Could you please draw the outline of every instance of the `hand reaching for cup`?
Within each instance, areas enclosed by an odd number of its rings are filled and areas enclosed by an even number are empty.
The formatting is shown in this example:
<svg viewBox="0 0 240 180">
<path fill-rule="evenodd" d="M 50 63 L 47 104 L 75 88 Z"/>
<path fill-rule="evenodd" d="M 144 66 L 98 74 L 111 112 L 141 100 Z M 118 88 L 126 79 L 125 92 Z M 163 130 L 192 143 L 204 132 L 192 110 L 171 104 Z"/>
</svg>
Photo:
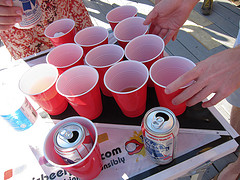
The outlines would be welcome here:
<svg viewBox="0 0 240 180">
<path fill-rule="evenodd" d="M 156 0 L 156 4 L 152 11 L 149 13 L 145 20 L 144 25 L 148 25 L 151 24 L 149 32 L 153 34 L 154 34 L 158 35 L 164 39 L 165 44 L 167 44 L 172 38 L 173 42 L 176 38 L 180 27 L 182 27 L 182 26 L 189 16 L 192 10 L 196 4 L 199 0 L 170 0 L 172 1 L 166 0 Z"/>
<path fill-rule="evenodd" d="M 13 4 L 12 0 L 0 0 L 0 31 L 2 31 L 10 29 L 13 25 L 22 21 L 22 17 L 23 12 L 21 7 L 13 6 Z"/>
<path fill-rule="evenodd" d="M 239 59 L 240 51 L 240 46 L 230 49 L 225 50 L 221 52 L 211 56 L 205 60 L 198 63 L 195 68 L 186 73 L 170 84 L 166 88 L 164 93 L 169 94 L 177 90 L 182 86 L 193 80 L 196 82 L 188 87 L 181 93 L 173 99 L 172 103 L 175 105 L 179 104 L 185 101 L 187 106 L 192 106 L 202 101 L 206 98 L 212 93 L 216 94 L 212 98 L 202 104 L 203 107 L 208 107 L 212 106 L 216 104 L 229 95 L 234 91 L 240 87 L 240 63 Z"/>
</svg>

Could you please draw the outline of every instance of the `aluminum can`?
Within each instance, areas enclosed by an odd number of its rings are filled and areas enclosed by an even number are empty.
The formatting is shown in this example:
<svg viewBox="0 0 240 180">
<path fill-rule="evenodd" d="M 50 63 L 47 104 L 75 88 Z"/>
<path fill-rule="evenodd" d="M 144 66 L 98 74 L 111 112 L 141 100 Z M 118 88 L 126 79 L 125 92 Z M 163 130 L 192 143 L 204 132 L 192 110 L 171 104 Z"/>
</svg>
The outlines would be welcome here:
<svg viewBox="0 0 240 180">
<path fill-rule="evenodd" d="M 72 164 L 77 162 L 85 157 L 91 150 L 93 146 L 93 141 L 87 128 L 78 123 L 73 122 L 69 122 L 69 123 L 64 124 L 57 129 L 54 136 L 54 148 L 55 150 L 62 158 L 67 164 Z"/>
<path fill-rule="evenodd" d="M 29 128 L 33 125 L 37 118 L 37 113 L 36 111 L 27 99 L 26 97 L 21 94 L 12 94 L 11 97 L 6 100 L 2 99 L 0 104 L 1 108 L 0 116 L 8 122 L 15 130 L 19 131 L 23 131 Z M 6 96 L 8 96 L 7 93 Z"/>
<path fill-rule="evenodd" d="M 176 117 L 172 111 L 166 108 L 162 107 L 156 107 L 151 109 L 145 114 L 145 115 L 142 122 L 141 127 L 143 135 L 144 146 L 147 154 L 151 159 L 151 160 L 157 164 L 162 165 L 170 163 L 174 158 L 174 154 L 176 145 L 177 137 L 179 129 L 179 123 Z"/>
<path fill-rule="evenodd" d="M 23 11 L 22 20 L 20 23 L 16 23 L 15 26 L 16 27 L 20 29 L 28 29 L 33 27 L 41 20 L 42 14 L 41 8 L 38 2 L 38 0 L 13 0 L 13 6 L 15 6 L 22 7 Z"/>
</svg>

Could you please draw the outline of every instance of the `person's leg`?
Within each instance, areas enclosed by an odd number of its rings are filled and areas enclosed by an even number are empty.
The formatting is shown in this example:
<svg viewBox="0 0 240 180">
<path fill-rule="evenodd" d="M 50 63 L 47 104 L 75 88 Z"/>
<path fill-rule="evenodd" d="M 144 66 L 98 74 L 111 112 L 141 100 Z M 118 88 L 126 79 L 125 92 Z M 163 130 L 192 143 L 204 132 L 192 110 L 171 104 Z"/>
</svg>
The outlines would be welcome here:
<svg viewBox="0 0 240 180">
<path fill-rule="evenodd" d="M 237 160 L 235 162 L 231 163 L 225 168 L 223 170 L 219 175 L 218 178 L 218 180 L 236 180 L 239 176 L 240 178 L 240 155 Z M 232 106 L 231 114 L 230 119 L 230 123 L 233 128 L 240 134 L 240 108 L 235 106 Z"/>
<path fill-rule="evenodd" d="M 212 13 L 213 5 L 213 0 L 204 0 L 204 1 L 201 8 L 201 13 L 204 15 L 210 15 Z"/>
</svg>

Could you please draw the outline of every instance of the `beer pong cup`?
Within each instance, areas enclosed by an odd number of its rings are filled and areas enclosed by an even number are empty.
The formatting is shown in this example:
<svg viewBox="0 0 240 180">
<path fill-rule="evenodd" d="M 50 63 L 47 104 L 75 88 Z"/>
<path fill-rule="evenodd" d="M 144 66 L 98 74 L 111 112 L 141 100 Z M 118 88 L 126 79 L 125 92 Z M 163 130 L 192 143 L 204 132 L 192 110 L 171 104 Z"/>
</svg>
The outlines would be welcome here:
<svg viewBox="0 0 240 180">
<path fill-rule="evenodd" d="M 68 105 L 68 101 L 64 97 L 57 93 L 55 85 L 58 78 L 58 71 L 56 67 L 50 64 L 44 63 L 45 64 L 40 64 L 32 67 L 27 71 L 23 74 L 19 81 L 19 87 L 21 91 L 25 94 L 29 96 L 37 103 L 48 113 L 51 115 L 56 115 L 60 114 L 65 111 Z"/>
<path fill-rule="evenodd" d="M 148 32 L 148 27 L 147 25 L 143 25 L 143 23 L 145 19 L 141 17 L 130 17 L 123 20 L 117 24 L 114 30 L 114 35 L 117 40 L 119 44 L 122 48 L 126 48 L 125 47 L 129 41 L 141 35 L 149 33 Z"/>
<path fill-rule="evenodd" d="M 71 19 L 61 19 L 56 21 L 55 21 L 50 24 L 45 30 L 44 33 L 46 37 L 48 37 L 55 47 L 65 43 L 74 43 L 74 37 L 76 33 L 75 30 L 75 22 Z"/>
<path fill-rule="evenodd" d="M 50 164 L 56 167 L 62 168 L 67 171 L 71 174 L 83 180 L 93 179 L 97 177 L 100 173 L 102 169 L 102 163 L 100 150 L 98 142 L 98 133 L 96 128 L 94 124 L 88 119 L 83 117 L 75 116 L 73 117 L 67 118 L 58 123 L 52 128 L 48 134 L 45 139 L 43 151 L 45 157 Z M 87 128 L 90 134 L 93 141 L 93 146 L 89 153 L 82 159 L 75 163 L 71 164 L 66 164 L 60 156 L 61 155 L 57 154 L 54 148 L 54 135 L 58 128 L 64 124 L 69 122 L 73 122 L 78 123 Z"/>
<path fill-rule="evenodd" d="M 147 87 L 147 83 L 149 75 L 147 67 L 141 63 L 136 61 L 123 61 L 116 64 L 109 68 L 105 74 L 104 79 L 105 86 L 111 91 L 114 98 L 120 108 L 125 115 L 129 117 L 136 117 L 141 115 L 145 111 L 146 107 Z"/>
<path fill-rule="evenodd" d="M 81 46 L 77 45 L 74 43 L 66 43 L 68 44 L 63 44 L 56 47 L 48 53 L 47 57 L 46 58 L 47 63 L 50 64 L 51 64 L 58 68 L 59 74 L 61 74 L 68 69 L 75 66 L 84 64 L 83 59 L 83 50 Z"/>
<path fill-rule="evenodd" d="M 147 35 L 142 35 L 135 38 L 128 43 L 125 48 L 125 57 L 129 60 L 135 60 L 141 62 L 145 65 L 146 65 L 149 70 L 151 66 L 154 62 L 163 57 L 164 48 L 165 46 L 164 42 L 162 38 L 156 35 L 150 34 L 145 34 Z M 154 85 L 150 78 L 148 84 L 149 87 L 153 87 Z"/>
<path fill-rule="evenodd" d="M 111 92 L 105 87 L 103 80 L 105 72 L 113 65 L 123 60 L 124 54 L 124 50 L 120 46 L 112 44 L 105 44 L 107 45 L 102 45 L 95 48 L 88 52 L 85 58 L 85 63 L 88 65 L 93 67 L 98 71 L 99 75 L 99 82 L 100 88 L 103 94 L 107 96 L 112 96 Z"/>
<path fill-rule="evenodd" d="M 56 84 L 56 88 L 58 92 L 58 93 L 67 98 L 68 101 L 78 114 L 91 120 L 97 118 L 102 112 L 102 104 L 101 95 L 98 82 L 99 80 L 99 75 L 96 69 L 86 65 L 79 65 L 81 66 L 76 66 L 64 72 L 58 79 Z"/>
<path fill-rule="evenodd" d="M 112 29 L 113 31 L 115 27 L 120 21 L 121 21 L 129 17 L 132 17 L 137 16 L 137 8 L 134 6 L 128 5 L 124 5 L 126 6 L 121 6 L 113 9 L 107 13 L 106 18 L 110 25 Z"/>
<path fill-rule="evenodd" d="M 92 49 L 95 47 L 100 46 L 98 45 L 108 44 L 108 37 L 109 33 L 108 33 L 107 29 L 104 28 L 99 26 L 91 26 L 93 27 L 88 27 L 79 31 L 75 36 L 74 39 L 75 43 L 79 45 L 83 48 L 84 54 L 84 56 Z"/>
<path fill-rule="evenodd" d="M 168 95 L 164 92 L 167 85 L 169 84 L 188 71 L 194 68 L 195 64 L 190 60 L 186 58 L 178 56 L 169 56 L 158 60 L 154 63 L 153 64 L 150 69 L 150 77 L 154 84 L 155 89 L 159 104 L 164 107 L 165 107 L 173 111 L 173 112 L 176 116 L 181 114 L 185 111 L 186 107 L 186 103 L 184 102 L 178 105 L 173 105 L 172 103 L 172 99 L 178 95 L 180 93 L 188 86 L 192 83 L 192 82 L 180 88 L 180 89 L 173 93 Z"/>
</svg>

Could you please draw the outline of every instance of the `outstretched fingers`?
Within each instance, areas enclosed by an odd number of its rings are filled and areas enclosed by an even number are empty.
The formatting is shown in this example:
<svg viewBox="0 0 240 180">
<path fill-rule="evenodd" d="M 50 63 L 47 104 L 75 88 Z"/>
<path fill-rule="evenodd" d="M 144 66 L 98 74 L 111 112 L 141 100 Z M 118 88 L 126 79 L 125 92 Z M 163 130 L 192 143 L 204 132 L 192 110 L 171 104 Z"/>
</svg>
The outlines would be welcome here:
<svg viewBox="0 0 240 180">
<path fill-rule="evenodd" d="M 173 39 L 173 38 L 176 34 L 178 31 L 169 29 L 167 33 L 166 35 L 165 33 L 165 37 L 162 37 L 164 40 L 165 45 L 167 45 L 170 40 Z"/>
<path fill-rule="evenodd" d="M 177 78 L 174 82 L 171 83 L 166 87 L 165 92 L 166 94 L 170 94 L 176 91 L 187 84 L 194 80 L 196 80 L 198 76 L 195 72 L 194 67 L 193 69 L 185 73 L 181 76 Z"/>
<path fill-rule="evenodd" d="M 158 15 L 157 10 L 156 12 L 154 8 L 147 16 L 144 22 L 143 23 L 144 25 L 148 25 L 151 24 L 154 19 L 157 18 Z"/>
</svg>

